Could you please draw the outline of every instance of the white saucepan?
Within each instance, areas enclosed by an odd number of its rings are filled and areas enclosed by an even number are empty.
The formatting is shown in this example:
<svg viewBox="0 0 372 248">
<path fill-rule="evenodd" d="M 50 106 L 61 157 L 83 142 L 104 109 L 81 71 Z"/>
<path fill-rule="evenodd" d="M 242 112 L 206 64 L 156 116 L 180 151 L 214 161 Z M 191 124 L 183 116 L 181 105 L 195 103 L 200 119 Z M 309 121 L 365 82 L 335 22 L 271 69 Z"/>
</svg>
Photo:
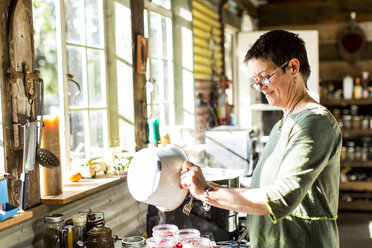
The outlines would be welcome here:
<svg viewBox="0 0 372 248">
<path fill-rule="evenodd" d="M 186 153 L 178 146 L 170 144 L 164 147 L 158 148 L 144 148 L 135 153 L 129 166 L 127 177 L 128 187 L 130 192 L 135 200 L 156 206 L 160 211 L 172 211 L 179 207 L 185 199 L 188 193 L 188 189 L 180 189 L 180 175 L 181 167 L 184 161 L 188 160 Z"/>
</svg>

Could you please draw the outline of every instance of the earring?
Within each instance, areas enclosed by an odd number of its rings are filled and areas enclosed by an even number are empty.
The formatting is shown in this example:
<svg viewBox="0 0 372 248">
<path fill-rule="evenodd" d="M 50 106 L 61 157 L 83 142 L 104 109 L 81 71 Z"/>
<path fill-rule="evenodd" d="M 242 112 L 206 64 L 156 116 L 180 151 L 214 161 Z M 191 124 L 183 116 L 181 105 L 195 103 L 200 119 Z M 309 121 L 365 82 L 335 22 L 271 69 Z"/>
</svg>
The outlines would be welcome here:
<svg viewBox="0 0 372 248">
<path fill-rule="evenodd" d="M 297 81 L 297 78 L 295 76 L 294 78 L 294 83 L 298 82 Z"/>
</svg>

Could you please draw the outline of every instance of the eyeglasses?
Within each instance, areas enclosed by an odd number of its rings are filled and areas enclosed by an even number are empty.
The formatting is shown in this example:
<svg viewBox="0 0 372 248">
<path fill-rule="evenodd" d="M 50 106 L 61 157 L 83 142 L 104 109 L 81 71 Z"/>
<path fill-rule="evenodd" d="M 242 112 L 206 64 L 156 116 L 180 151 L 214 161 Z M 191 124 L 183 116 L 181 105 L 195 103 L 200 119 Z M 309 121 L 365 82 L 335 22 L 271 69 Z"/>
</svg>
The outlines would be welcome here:
<svg viewBox="0 0 372 248">
<path fill-rule="evenodd" d="M 286 62 L 276 69 L 271 73 L 259 79 L 254 81 L 254 82 L 250 84 L 250 87 L 255 90 L 259 90 L 260 88 L 268 86 L 271 83 L 270 78 L 279 70 L 286 66 L 289 62 L 288 60 L 287 62 Z"/>
</svg>

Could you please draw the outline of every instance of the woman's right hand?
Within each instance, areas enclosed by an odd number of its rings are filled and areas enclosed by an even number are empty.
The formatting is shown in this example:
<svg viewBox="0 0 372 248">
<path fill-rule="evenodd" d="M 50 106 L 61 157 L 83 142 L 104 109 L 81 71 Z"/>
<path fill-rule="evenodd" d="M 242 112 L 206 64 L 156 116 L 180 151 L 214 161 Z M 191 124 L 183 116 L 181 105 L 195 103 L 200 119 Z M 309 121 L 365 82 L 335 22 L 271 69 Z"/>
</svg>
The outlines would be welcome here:
<svg viewBox="0 0 372 248">
<path fill-rule="evenodd" d="M 196 198 L 200 200 L 204 195 L 205 190 L 207 187 L 207 183 L 200 167 L 196 165 L 189 161 L 185 161 L 182 166 L 181 175 L 181 187 L 184 188 L 188 188 L 191 194 Z"/>
</svg>

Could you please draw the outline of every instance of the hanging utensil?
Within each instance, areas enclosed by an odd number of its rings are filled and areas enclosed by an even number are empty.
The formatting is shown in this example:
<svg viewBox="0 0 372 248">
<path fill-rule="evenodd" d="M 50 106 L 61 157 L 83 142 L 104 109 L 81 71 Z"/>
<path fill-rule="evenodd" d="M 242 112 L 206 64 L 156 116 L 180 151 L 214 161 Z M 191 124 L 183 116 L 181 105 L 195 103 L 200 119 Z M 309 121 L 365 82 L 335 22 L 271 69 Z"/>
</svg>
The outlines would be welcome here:
<svg viewBox="0 0 372 248">
<path fill-rule="evenodd" d="M 21 182 L 19 208 L 24 209 L 28 208 L 28 202 L 29 180 L 29 172 L 34 170 L 36 146 L 37 121 L 30 122 L 28 120 L 24 126 L 24 138 L 23 161 L 23 170 L 20 177 Z"/>
<path fill-rule="evenodd" d="M 38 144 L 36 152 L 36 161 L 41 165 L 47 168 L 54 168 L 59 166 L 60 162 L 58 158 L 55 154 L 48 150 L 41 147 L 42 129 L 44 125 L 43 119 L 44 109 L 44 85 L 43 80 L 41 80 L 40 85 L 40 121 L 39 119 L 40 125 L 38 135 Z"/>
</svg>

